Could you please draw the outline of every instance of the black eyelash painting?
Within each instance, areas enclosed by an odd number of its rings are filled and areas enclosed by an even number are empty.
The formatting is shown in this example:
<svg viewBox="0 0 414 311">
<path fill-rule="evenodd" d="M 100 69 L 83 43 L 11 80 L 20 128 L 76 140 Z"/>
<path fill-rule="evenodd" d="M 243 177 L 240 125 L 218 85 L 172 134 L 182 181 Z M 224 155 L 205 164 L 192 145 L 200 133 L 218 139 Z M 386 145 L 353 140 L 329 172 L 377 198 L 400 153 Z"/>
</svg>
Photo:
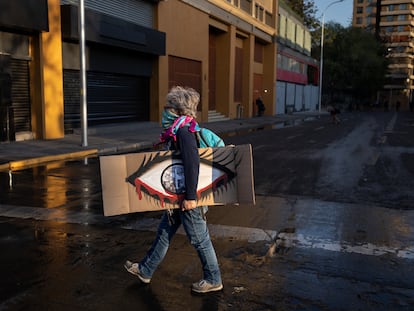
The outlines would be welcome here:
<svg viewBox="0 0 414 311">
<path fill-rule="evenodd" d="M 166 201 L 172 204 L 178 204 L 183 198 L 185 190 L 185 183 L 184 170 L 179 153 L 175 152 L 171 153 L 163 152 L 151 153 L 148 157 L 144 157 L 137 170 L 126 178 L 127 182 L 135 186 L 139 201 L 143 199 L 143 193 L 159 201 L 163 208 Z M 200 172 L 197 193 L 198 200 L 201 200 L 212 193 L 226 191 L 228 186 L 235 182 L 236 173 L 234 169 L 234 154 L 219 149 L 205 149 L 200 154 Z"/>
</svg>

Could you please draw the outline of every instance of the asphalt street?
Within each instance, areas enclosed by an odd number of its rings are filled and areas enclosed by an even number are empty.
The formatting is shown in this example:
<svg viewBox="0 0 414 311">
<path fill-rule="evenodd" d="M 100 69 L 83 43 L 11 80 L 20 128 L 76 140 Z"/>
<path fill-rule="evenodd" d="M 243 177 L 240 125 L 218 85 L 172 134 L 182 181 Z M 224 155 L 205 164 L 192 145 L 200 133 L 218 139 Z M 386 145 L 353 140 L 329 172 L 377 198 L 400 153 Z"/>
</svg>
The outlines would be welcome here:
<svg viewBox="0 0 414 311">
<path fill-rule="evenodd" d="M 252 143 L 255 160 L 257 205 L 211 207 L 208 215 L 209 227 L 219 259 L 224 281 L 224 291 L 198 297 L 190 293 L 190 284 L 200 278 L 199 260 L 182 231 L 176 237 L 167 257 L 148 286 L 144 286 L 123 270 L 122 264 L 126 258 L 140 259 L 151 244 L 160 214 L 156 212 L 110 217 L 103 217 L 99 173 L 99 160 L 96 156 L 103 145 L 96 145 L 96 153 L 86 157 L 48 160 L 42 163 L 33 164 L 14 170 L 9 170 L 17 160 L 0 153 L 7 169 L 0 172 L 0 186 L 4 190 L 0 198 L 0 242 L 3 250 L 0 287 L 0 310 L 181 310 L 185 308 L 191 310 L 411 310 L 414 304 L 413 269 L 414 252 L 413 245 L 414 211 L 412 190 L 414 116 L 409 113 L 342 113 L 340 126 L 331 124 L 328 116 L 309 116 L 274 122 L 274 118 L 261 119 L 262 124 L 249 125 L 259 120 L 237 121 L 245 126 L 239 129 L 235 123 L 221 127 L 227 143 Z M 86 151 L 75 144 L 71 149 L 60 148 L 60 154 Z M 134 151 L 133 142 L 117 138 Z M 147 137 L 157 139 L 155 128 Z M 19 159 L 29 158 L 27 153 Z M 332 191 L 324 191 L 329 186 Z"/>
</svg>

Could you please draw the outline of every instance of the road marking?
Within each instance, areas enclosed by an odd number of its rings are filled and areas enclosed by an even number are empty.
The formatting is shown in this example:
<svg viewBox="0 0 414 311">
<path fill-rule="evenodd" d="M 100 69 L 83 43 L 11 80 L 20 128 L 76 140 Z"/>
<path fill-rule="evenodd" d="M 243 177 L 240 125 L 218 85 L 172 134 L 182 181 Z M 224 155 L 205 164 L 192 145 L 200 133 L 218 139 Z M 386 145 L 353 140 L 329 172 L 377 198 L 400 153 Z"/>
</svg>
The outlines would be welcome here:
<svg viewBox="0 0 414 311">
<path fill-rule="evenodd" d="M 101 215 L 95 215 L 88 212 L 75 212 L 57 208 L 51 209 L 30 207 L 7 205 L 0 204 L 0 216 L 24 219 L 31 219 L 47 221 L 53 221 L 78 224 L 87 225 L 110 223 L 114 218 Z M 209 223 L 209 230 L 213 236 L 224 238 L 229 238 L 237 240 L 247 240 L 248 242 L 267 241 L 273 241 L 277 233 L 276 231 L 253 228 L 249 228 L 233 226 L 213 225 Z M 160 219 L 152 218 L 144 218 L 139 220 L 121 225 L 121 228 L 133 230 L 146 231 L 156 231 Z M 181 227 L 178 233 L 185 234 Z M 122 220 L 122 216 L 118 217 Z"/>
<path fill-rule="evenodd" d="M 321 127 L 315 128 L 314 131 L 317 131 L 322 130 L 326 127 L 322 126 Z"/>
<path fill-rule="evenodd" d="M 374 152 L 376 153 L 372 155 L 368 160 L 367 164 L 372 166 L 376 166 L 375 165 L 378 160 L 380 155 L 379 152 Z"/>
<path fill-rule="evenodd" d="M 335 241 L 326 239 L 307 237 L 301 234 L 281 233 L 278 236 L 279 239 L 289 245 L 293 245 L 300 248 L 306 248 L 321 249 L 331 251 L 339 252 L 354 253 L 363 255 L 380 256 L 387 254 L 393 254 L 400 258 L 409 259 L 414 259 L 414 247 L 400 248 L 396 248 L 385 246 L 381 246 L 369 243 L 352 244 L 346 241 Z"/>
<path fill-rule="evenodd" d="M 295 135 L 287 137 L 286 139 L 289 140 L 295 139 L 303 135 L 299 134 L 299 135 Z"/>
<path fill-rule="evenodd" d="M 397 119 L 397 113 L 395 113 L 392 118 L 387 125 L 385 129 L 384 133 L 392 133 Z"/>
<path fill-rule="evenodd" d="M 210 233 L 213 237 L 230 239 L 235 240 L 245 240 L 252 243 L 260 241 L 266 241 L 272 244 L 291 248 L 294 247 L 305 249 L 318 249 L 337 252 L 350 253 L 373 256 L 381 256 L 385 254 L 391 254 L 403 259 L 414 259 L 414 247 L 397 248 L 369 243 L 363 243 L 357 244 L 344 241 L 338 241 L 309 236 L 304 236 L 303 234 L 279 232 L 272 230 L 268 230 L 257 228 L 230 226 L 215 224 L 208 224 Z M 94 215 L 89 212 L 75 212 L 62 209 L 52 209 L 6 205 L 0 204 L 0 216 L 24 219 L 31 219 L 47 221 L 54 221 L 84 225 L 103 224 L 112 222 L 113 217 L 106 217 L 102 215 Z M 145 218 L 124 224 L 119 227 L 127 230 L 150 231 L 156 232 L 159 220 L 155 218 Z M 181 227 L 177 232 L 184 235 L 184 231 Z M 118 216 L 121 220 L 123 216 Z"/>
</svg>

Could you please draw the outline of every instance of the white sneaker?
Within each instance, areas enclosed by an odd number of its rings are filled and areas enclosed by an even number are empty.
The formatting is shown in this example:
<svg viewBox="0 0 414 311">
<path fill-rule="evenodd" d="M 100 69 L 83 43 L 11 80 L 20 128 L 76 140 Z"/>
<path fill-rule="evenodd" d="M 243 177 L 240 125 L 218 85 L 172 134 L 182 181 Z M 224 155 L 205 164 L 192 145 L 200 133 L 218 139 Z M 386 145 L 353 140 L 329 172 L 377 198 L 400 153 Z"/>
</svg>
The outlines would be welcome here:
<svg viewBox="0 0 414 311">
<path fill-rule="evenodd" d="M 201 281 L 192 284 L 192 291 L 198 293 L 205 293 L 222 290 L 223 288 L 223 287 L 222 283 L 216 284 L 212 284 L 205 280 L 199 280 Z"/>
<path fill-rule="evenodd" d="M 130 273 L 138 277 L 142 282 L 147 284 L 150 283 L 151 279 L 152 278 L 147 278 L 142 275 L 139 269 L 138 264 L 139 263 L 134 263 L 128 260 L 127 260 L 124 265 L 125 269 Z"/>
</svg>

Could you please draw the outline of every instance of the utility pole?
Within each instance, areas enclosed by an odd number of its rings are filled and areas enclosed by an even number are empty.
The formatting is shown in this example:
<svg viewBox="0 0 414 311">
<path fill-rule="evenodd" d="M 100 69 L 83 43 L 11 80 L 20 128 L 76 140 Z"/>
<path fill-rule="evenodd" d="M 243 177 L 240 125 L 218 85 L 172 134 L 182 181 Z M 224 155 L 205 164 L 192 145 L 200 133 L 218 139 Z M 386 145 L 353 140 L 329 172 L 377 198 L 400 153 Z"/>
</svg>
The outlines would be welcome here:
<svg viewBox="0 0 414 311">
<path fill-rule="evenodd" d="M 78 11 L 79 18 L 78 29 L 79 36 L 80 66 L 80 108 L 81 126 L 82 138 L 81 145 L 84 147 L 88 146 L 88 138 L 87 131 L 88 133 L 87 114 L 87 89 L 86 68 L 85 45 L 85 17 L 84 0 L 79 0 Z"/>
</svg>

